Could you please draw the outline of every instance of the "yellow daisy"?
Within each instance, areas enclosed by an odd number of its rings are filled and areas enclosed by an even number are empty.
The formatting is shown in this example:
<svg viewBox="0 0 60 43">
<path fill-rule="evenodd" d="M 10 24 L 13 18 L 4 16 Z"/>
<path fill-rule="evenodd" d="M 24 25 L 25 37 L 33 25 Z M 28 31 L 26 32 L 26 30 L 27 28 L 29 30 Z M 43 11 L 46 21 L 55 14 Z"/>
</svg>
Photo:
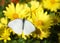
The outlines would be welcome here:
<svg viewBox="0 0 60 43">
<path fill-rule="evenodd" d="M 49 29 L 52 25 L 53 21 L 51 16 L 50 18 L 50 14 L 49 16 L 46 11 L 44 14 L 44 11 L 42 7 L 42 5 L 41 5 L 33 12 L 32 13 L 32 17 L 27 19 L 30 20 L 35 26 L 36 27 L 37 27 L 36 31 L 33 33 L 32 34 L 32 35 L 35 39 L 36 37 L 41 39 L 42 41 L 43 38 L 47 38 L 50 34 Z"/>
<path fill-rule="evenodd" d="M 13 3 L 12 3 L 8 5 L 8 8 L 7 6 L 5 11 L 3 11 L 5 16 L 9 18 L 10 19 L 23 18 L 24 18 L 29 15 L 26 14 L 29 12 L 29 6 L 28 8 L 27 4 L 21 4 L 17 3 L 15 7 Z"/>
<path fill-rule="evenodd" d="M 53 21 L 51 17 L 50 16 L 49 14 L 48 16 L 46 11 L 44 14 L 42 10 L 40 13 L 40 14 L 33 15 L 32 19 L 32 23 L 37 27 L 36 32 L 31 35 L 35 38 L 36 38 L 36 37 L 41 39 L 42 41 L 43 38 L 47 38 L 50 34 L 49 30 L 51 29 L 49 29 L 53 24 L 52 25 Z"/>
<path fill-rule="evenodd" d="M 10 34 L 9 29 L 4 28 L 4 33 L 1 35 L 0 40 L 4 40 L 4 43 L 8 42 L 7 41 L 7 40 L 11 40 L 10 36 L 9 38 Z"/>
<path fill-rule="evenodd" d="M 57 13 L 56 15 L 54 14 L 49 15 L 52 17 L 53 23 L 55 26 L 56 24 L 59 25 L 60 21 L 60 17 Z"/>
<path fill-rule="evenodd" d="M 7 25 L 8 21 L 9 20 L 5 17 L 2 17 L 0 20 L 1 23 L 5 25 Z"/>
<path fill-rule="evenodd" d="M 60 2 L 59 4 L 60 1 L 58 0 L 43 0 L 43 4 L 44 8 L 46 8 L 52 11 L 57 11 L 58 7 L 59 9 Z"/>
<path fill-rule="evenodd" d="M 40 13 L 40 14 L 33 15 L 32 20 L 33 20 L 33 24 L 39 29 L 42 29 L 40 28 L 45 29 L 51 28 L 50 27 L 52 24 L 52 19 L 49 14 L 48 16 L 46 11 L 44 14 L 42 10 Z"/>
<path fill-rule="evenodd" d="M 11 39 L 10 38 L 9 35 L 10 37 L 10 32 L 12 32 L 10 28 L 6 28 L 9 26 L 7 26 L 8 20 L 6 17 L 2 17 L 1 19 L 0 17 L 0 40 L 4 40 L 5 43 L 6 41 Z"/>
<path fill-rule="evenodd" d="M 4 32 L 4 26 L 1 22 L 0 25 L 0 37 Z"/>
<path fill-rule="evenodd" d="M 34 38 L 38 38 L 42 40 L 45 38 L 47 38 L 51 35 L 50 34 L 49 30 L 43 31 L 44 30 L 35 29 L 37 30 L 33 33 L 32 34 L 31 36 Z"/>
<path fill-rule="evenodd" d="M 7 27 L 7 22 L 8 22 L 7 18 L 3 17 L 1 18 L 0 19 L 0 36 L 1 36 L 3 32 L 4 34 L 4 28 Z"/>
<path fill-rule="evenodd" d="M 37 1 L 32 1 L 28 3 L 32 4 L 31 5 L 30 10 L 31 8 L 31 12 L 32 11 L 36 10 L 39 6 L 39 2 Z"/>
<path fill-rule="evenodd" d="M 30 11 L 28 14 L 30 15 L 27 19 L 32 22 L 32 19 L 33 15 L 37 14 L 41 14 L 40 13 L 43 9 L 42 4 L 41 4 L 37 1 L 31 1 L 30 4 L 31 4 Z"/>
</svg>

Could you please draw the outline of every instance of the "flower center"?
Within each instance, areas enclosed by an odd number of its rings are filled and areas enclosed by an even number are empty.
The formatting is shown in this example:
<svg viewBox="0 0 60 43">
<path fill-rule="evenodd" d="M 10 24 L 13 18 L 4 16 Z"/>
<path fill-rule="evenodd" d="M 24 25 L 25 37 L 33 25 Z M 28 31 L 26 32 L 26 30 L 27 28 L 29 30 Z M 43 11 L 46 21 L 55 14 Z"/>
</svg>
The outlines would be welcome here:
<svg viewBox="0 0 60 43">
<path fill-rule="evenodd" d="M 38 35 L 39 34 L 40 36 L 41 32 L 39 29 L 36 29 L 36 34 Z"/>
<path fill-rule="evenodd" d="M 55 4 L 55 0 L 50 0 L 51 4 Z"/>
<path fill-rule="evenodd" d="M 7 35 L 1 37 L 5 40 L 8 40 L 9 36 Z"/>
<path fill-rule="evenodd" d="M 39 20 L 38 19 L 36 23 L 38 27 L 40 24 L 40 26 L 43 25 L 43 21 Z"/>
<path fill-rule="evenodd" d="M 19 18 L 18 14 L 14 13 L 13 16 L 14 20 L 15 19 Z"/>
<path fill-rule="evenodd" d="M 54 22 L 55 23 L 59 22 L 58 21 L 55 17 Z"/>
</svg>

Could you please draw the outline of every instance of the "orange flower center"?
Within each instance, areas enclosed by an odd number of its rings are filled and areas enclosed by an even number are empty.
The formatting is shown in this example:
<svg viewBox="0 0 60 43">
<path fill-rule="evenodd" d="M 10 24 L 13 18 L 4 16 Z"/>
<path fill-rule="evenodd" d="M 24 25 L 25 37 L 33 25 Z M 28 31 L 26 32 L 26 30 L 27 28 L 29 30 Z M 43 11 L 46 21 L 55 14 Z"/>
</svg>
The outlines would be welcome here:
<svg viewBox="0 0 60 43">
<path fill-rule="evenodd" d="M 51 4 L 55 4 L 55 0 L 50 0 Z"/>
<path fill-rule="evenodd" d="M 39 26 L 43 25 L 43 21 L 39 20 L 37 20 L 36 23 L 37 26 L 41 25 Z"/>
<path fill-rule="evenodd" d="M 14 20 L 15 19 L 19 18 L 18 14 L 14 13 L 13 16 Z"/>
</svg>

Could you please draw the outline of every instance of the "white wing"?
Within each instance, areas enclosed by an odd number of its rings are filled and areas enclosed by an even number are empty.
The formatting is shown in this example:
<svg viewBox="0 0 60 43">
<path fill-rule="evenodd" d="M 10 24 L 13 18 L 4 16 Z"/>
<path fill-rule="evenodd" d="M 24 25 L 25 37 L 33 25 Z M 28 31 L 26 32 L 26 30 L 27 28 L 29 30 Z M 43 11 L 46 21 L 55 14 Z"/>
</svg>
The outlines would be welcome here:
<svg viewBox="0 0 60 43">
<path fill-rule="evenodd" d="M 8 25 L 11 29 L 12 28 L 13 31 L 18 34 L 22 34 L 22 20 L 20 19 L 16 19 L 8 23 Z"/>
<path fill-rule="evenodd" d="M 27 35 L 34 31 L 35 31 L 35 29 L 34 25 L 30 22 L 26 20 L 25 19 L 24 28 L 24 34 Z"/>
</svg>

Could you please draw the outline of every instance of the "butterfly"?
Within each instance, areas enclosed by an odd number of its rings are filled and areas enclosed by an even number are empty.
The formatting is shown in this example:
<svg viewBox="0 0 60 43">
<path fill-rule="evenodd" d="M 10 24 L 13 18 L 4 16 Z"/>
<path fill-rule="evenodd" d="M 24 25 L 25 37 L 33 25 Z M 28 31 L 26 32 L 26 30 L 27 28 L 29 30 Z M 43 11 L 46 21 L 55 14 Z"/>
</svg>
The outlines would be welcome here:
<svg viewBox="0 0 60 43">
<path fill-rule="evenodd" d="M 35 28 L 33 24 L 27 20 L 21 19 L 16 19 L 12 21 L 11 20 L 8 24 L 8 28 L 9 27 L 17 34 L 22 34 L 23 31 L 25 35 L 28 35 L 34 31 L 35 31 Z"/>
</svg>

